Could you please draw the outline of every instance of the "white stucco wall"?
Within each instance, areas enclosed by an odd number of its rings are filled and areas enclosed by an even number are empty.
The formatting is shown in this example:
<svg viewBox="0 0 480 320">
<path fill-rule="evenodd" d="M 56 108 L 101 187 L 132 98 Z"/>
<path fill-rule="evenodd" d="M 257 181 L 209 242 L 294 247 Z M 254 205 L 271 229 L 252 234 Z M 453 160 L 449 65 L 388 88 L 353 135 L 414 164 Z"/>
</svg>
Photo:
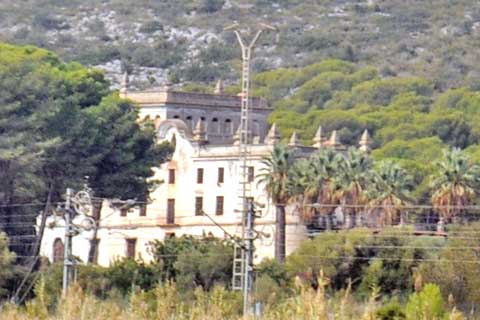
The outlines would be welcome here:
<svg viewBox="0 0 480 320">
<path fill-rule="evenodd" d="M 240 236 L 240 183 L 240 162 L 238 158 L 239 147 L 232 144 L 233 137 L 240 120 L 240 100 L 236 97 L 217 95 L 192 94 L 166 91 L 160 92 L 151 92 L 129 93 L 127 97 L 139 103 L 139 119 L 148 117 L 155 121 L 159 138 L 171 141 L 175 134 L 176 148 L 172 160 L 154 169 L 155 175 L 153 179 L 163 181 L 150 195 L 151 200 L 147 207 L 146 216 L 141 216 L 138 206 L 130 209 L 126 216 L 122 218 L 119 208 L 112 205 L 110 201 L 104 201 L 97 236 L 99 241 L 98 256 L 98 263 L 105 266 L 127 254 L 127 239 L 136 239 L 136 257 L 149 261 L 151 257 L 148 248 L 148 243 L 155 240 L 162 240 L 173 233 L 177 236 L 211 234 L 218 237 L 225 237 L 225 232 L 206 217 L 195 215 L 195 197 L 203 197 L 203 210 L 208 214 L 230 234 Z M 257 262 L 266 257 L 273 257 L 274 251 L 275 217 L 274 210 L 261 186 L 255 181 L 250 184 L 251 194 L 255 201 L 264 205 L 261 211 L 261 218 L 256 219 L 256 229 L 270 236 L 255 241 Z M 271 110 L 264 101 L 253 99 L 252 126 L 257 144 L 251 145 L 248 166 L 254 166 L 254 176 L 259 173 L 262 167 L 261 159 L 272 151 L 273 146 L 261 144 L 267 131 L 267 118 Z M 287 210 L 286 243 L 287 255 L 297 247 L 298 243 L 306 238 L 306 228 L 295 215 L 287 214 L 293 210 Z M 56 238 L 64 239 L 63 221 L 58 220 L 55 228 L 47 228 L 42 244 L 41 254 L 53 259 L 53 244 Z M 72 252 L 86 262 L 91 244 L 85 234 L 74 237 Z M 199 145 L 192 141 L 192 128 L 199 119 L 205 119 L 206 136 L 211 144 Z M 175 224 L 167 224 L 167 199 L 175 199 Z M 224 196 L 224 212 L 220 217 L 215 214 L 217 196 Z M 168 169 L 175 169 L 175 184 L 168 184 Z M 204 168 L 203 184 L 197 184 L 197 168 Z M 220 167 L 224 168 L 224 183 L 217 183 L 218 171 Z M 221 127 L 228 119 L 233 124 L 228 133 Z"/>
<path fill-rule="evenodd" d="M 99 240 L 98 263 L 105 266 L 110 264 L 113 260 L 126 256 L 127 247 L 126 239 L 136 239 L 136 256 L 148 262 L 151 258 L 147 243 L 156 240 L 163 240 L 167 234 L 173 233 L 177 236 L 211 234 L 222 238 L 226 236 L 224 231 L 212 223 L 208 217 L 195 215 L 195 197 L 203 197 L 203 210 L 208 214 L 230 234 L 240 236 L 240 213 L 236 211 L 241 208 L 239 195 L 240 191 L 239 177 L 240 163 L 238 159 L 238 147 L 232 145 L 226 146 L 197 146 L 186 138 L 173 126 L 164 132 L 164 139 L 171 140 L 174 134 L 176 138 L 176 147 L 172 160 L 156 169 L 153 179 L 165 181 L 150 194 L 151 200 L 147 207 L 146 216 L 140 216 L 139 208 L 131 208 L 125 217 L 121 217 L 119 208 L 112 207 L 109 201 L 104 202 L 97 236 Z M 261 217 L 256 219 L 256 229 L 270 236 L 255 241 L 257 262 L 267 257 L 273 257 L 274 251 L 275 217 L 274 208 L 268 199 L 262 186 L 255 181 L 250 184 L 251 194 L 256 202 L 265 205 L 261 212 Z M 293 251 L 302 240 L 306 239 L 306 228 L 295 215 L 287 214 L 287 254 Z M 252 145 L 248 166 L 253 166 L 255 176 L 259 173 L 262 167 L 262 157 L 268 155 L 273 146 L 263 145 Z M 63 238 L 63 230 L 61 222 L 58 228 L 46 231 L 41 253 L 52 259 L 53 241 L 58 237 Z M 83 261 L 87 261 L 89 246 L 89 241 L 80 235 L 74 239 L 74 254 L 78 255 Z M 175 199 L 175 224 L 167 224 L 167 199 Z M 217 196 L 224 196 L 224 214 L 220 216 L 215 215 Z M 175 169 L 175 184 L 168 184 L 168 169 Z M 204 168 L 203 184 L 197 184 L 197 168 Z M 217 183 L 219 166 L 224 168 L 224 183 Z M 291 207 L 286 212 L 292 212 Z"/>
</svg>

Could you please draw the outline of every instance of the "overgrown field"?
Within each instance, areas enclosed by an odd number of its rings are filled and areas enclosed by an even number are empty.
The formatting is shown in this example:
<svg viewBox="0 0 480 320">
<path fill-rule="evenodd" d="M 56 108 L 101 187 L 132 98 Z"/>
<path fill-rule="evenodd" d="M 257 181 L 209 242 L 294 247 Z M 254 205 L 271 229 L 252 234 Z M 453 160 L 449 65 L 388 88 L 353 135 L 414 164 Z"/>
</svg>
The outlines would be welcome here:
<svg viewBox="0 0 480 320">
<path fill-rule="evenodd" d="M 406 319 L 410 320 L 467 319 L 460 314 L 468 315 L 470 319 L 478 319 L 479 315 L 475 307 L 480 301 L 479 277 L 480 267 L 477 257 L 480 240 L 476 235 L 478 223 L 471 226 L 450 226 L 449 238 L 426 236 L 415 236 L 410 228 L 390 228 L 374 235 L 368 229 L 353 229 L 349 231 L 327 232 L 305 242 L 281 264 L 268 259 L 256 266 L 256 280 L 250 301 L 261 306 L 263 319 Z M 2 319 L 219 319 L 240 319 L 242 310 L 242 294 L 230 290 L 233 249 L 231 243 L 207 237 L 203 238 L 181 237 L 151 244 L 155 259 L 152 263 L 130 260 L 118 260 L 108 268 L 92 265 L 78 266 L 77 281 L 64 299 L 61 295 L 62 266 L 45 264 L 31 279 L 35 284 L 33 292 L 21 292 L 28 298 L 18 306 L 8 303 L 8 296 L 14 293 L 8 285 L 16 282 L 14 275 L 3 274 L 4 298 L 0 313 Z M 5 263 L 3 270 L 15 270 L 11 263 Z"/>
<path fill-rule="evenodd" d="M 227 291 L 221 287 L 216 287 L 207 294 L 199 288 L 193 292 L 193 300 L 184 302 L 173 283 L 159 285 L 149 292 L 133 291 L 126 301 L 111 300 L 100 300 L 93 295 L 84 293 L 78 285 L 73 286 L 65 297 L 60 299 L 56 307 L 51 308 L 49 303 L 51 298 L 44 291 L 45 282 L 41 279 L 36 290 L 37 297 L 21 308 L 7 304 L 0 308 L 0 315 L 3 320 L 52 319 L 70 319 L 121 320 L 134 319 L 138 320 L 197 319 L 221 320 L 230 319 L 242 319 L 240 294 Z M 309 287 L 300 284 L 295 287 L 293 296 L 278 303 L 267 304 L 264 308 L 261 318 L 266 320 L 299 319 L 362 319 L 366 320 L 385 319 L 429 320 L 442 319 L 458 320 L 467 318 L 452 305 L 446 306 L 436 285 L 428 284 L 420 291 L 411 295 L 405 306 L 395 302 L 383 304 L 376 301 L 378 292 L 374 287 L 370 299 L 360 304 L 352 297 L 349 286 L 335 297 L 328 297 L 325 292 L 325 287 L 328 283 L 326 278 L 318 278 L 320 286 L 316 291 Z M 257 318 L 251 315 L 247 319 Z"/>
</svg>

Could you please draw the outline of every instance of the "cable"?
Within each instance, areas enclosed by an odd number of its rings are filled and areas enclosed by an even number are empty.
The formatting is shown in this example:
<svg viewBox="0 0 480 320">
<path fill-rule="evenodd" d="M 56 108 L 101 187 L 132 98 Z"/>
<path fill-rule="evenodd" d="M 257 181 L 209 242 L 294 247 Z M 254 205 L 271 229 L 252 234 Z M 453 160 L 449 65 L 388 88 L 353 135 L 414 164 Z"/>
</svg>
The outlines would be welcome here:
<svg viewBox="0 0 480 320">
<path fill-rule="evenodd" d="M 41 206 L 45 206 L 46 203 L 38 203 L 34 202 L 36 203 L 18 203 L 4 204 L 0 205 L 0 208 L 21 207 L 30 207 Z M 51 204 L 53 205 L 63 204 L 65 202 L 56 202 L 54 203 Z"/>
<path fill-rule="evenodd" d="M 396 261 L 419 262 L 444 263 L 459 263 L 480 264 L 480 260 L 469 260 L 447 259 L 436 259 L 422 258 L 414 259 L 416 258 L 392 257 L 372 257 L 354 256 L 356 255 L 348 256 L 339 256 L 335 257 L 324 255 L 302 254 L 298 253 L 298 254 L 293 253 L 288 257 L 297 257 L 314 258 L 318 258 L 328 260 L 358 260 L 367 261 L 372 260 L 377 261 Z M 171 254 L 154 255 L 153 257 L 167 258 L 180 257 L 178 256 L 189 257 L 196 257 L 200 254 L 201 255 L 205 255 L 213 257 L 232 257 L 232 254 L 228 253 L 212 253 L 206 254 L 202 252 L 197 252 L 195 253 Z M 17 258 L 22 258 L 35 257 L 30 255 L 18 255 Z"/>
<path fill-rule="evenodd" d="M 228 232 L 212 218 L 202 210 L 203 215 L 204 215 L 213 222 L 213 224 L 220 228 L 225 234 L 229 237 L 244 250 L 247 250 L 244 243 L 239 242 L 238 239 L 237 239 Z"/>
</svg>

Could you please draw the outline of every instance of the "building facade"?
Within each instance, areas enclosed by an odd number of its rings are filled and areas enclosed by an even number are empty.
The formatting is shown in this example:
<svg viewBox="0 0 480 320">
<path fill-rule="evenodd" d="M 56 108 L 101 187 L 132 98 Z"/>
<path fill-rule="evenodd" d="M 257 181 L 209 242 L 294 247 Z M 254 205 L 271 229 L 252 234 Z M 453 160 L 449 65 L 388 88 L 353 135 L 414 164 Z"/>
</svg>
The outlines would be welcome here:
<svg viewBox="0 0 480 320">
<path fill-rule="evenodd" d="M 119 94 L 124 98 L 129 99 L 138 105 L 140 119 L 150 118 L 154 121 L 159 141 L 169 141 L 176 147 L 171 160 L 155 168 L 155 180 L 162 181 L 151 194 L 149 203 L 130 206 L 110 200 L 104 201 L 96 237 L 97 253 L 95 258 L 100 265 L 106 266 L 116 259 L 127 257 L 140 258 L 147 262 L 152 258 L 149 252 L 149 243 L 156 240 L 162 241 L 165 237 L 188 235 L 201 236 L 207 234 L 222 238 L 228 237 L 225 231 L 231 235 L 240 235 L 241 209 L 240 191 L 241 163 L 239 156 L 239 137 L 237 132 L 240 122 L 240 97 L 225 95 L 219 82 L 214 94 L 190 93 L 175 91 L 168 85 L 161 89 L 141 92 L 128 92 L 126 79 Z M 250 102 L 251 110 L 251 138 L 247 163 L 248 187 L 252 199 L 259 205 L 260 217 L 255 220 L 256 228 L 263 236 L 255 241 L 255 260 L 259 261 L 274 254 L 275 209 L 257 177 L 263 166 L 262 159 L 269 156 L 275 144 L 281 140 L 275 125 L 268 129 L 267 118 L 272 110 L 264 100 L 252 98 Z M 299 216 L 297 208 L 291 206 L 287 208 L 286 231 L 286 252 L 290 254 L 307 236 L 307 231 Z M 41 253 L 53 261 L 58 254 L 63 236 L 63 221 L 57 219 L 54 225 L 51 220 L 43 238 Z M 301 146 L 294 133 L 288 146 L 295 148 L 298 156 L 306 156 L 325 146 L 343 149 L 334 131 L 329 139 L 324 139 L 319 128 L 313 146 Z M 73 240 L 73 253 L 83 261 L 87 261 L 90 247 L 89 234 L 76 236 Z"/>
</svg>

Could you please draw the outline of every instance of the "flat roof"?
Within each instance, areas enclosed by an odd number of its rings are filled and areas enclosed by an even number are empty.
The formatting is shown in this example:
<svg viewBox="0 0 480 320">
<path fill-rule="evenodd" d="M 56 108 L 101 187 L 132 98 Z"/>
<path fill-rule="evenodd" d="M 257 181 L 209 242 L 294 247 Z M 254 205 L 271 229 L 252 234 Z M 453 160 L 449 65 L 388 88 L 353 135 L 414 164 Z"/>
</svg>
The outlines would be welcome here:
<svg viewBox="0 0 480 320">
<path fill-rule="evenodd" d="M 216 107 L 241 108 L 241 96 L 219 94 L 197 93 L 175 91 L 153 90 L 128 92 L 123 96 L 143 106 L 174 105 L 186 105 L 199 106 Z M 265 99 L 257 98 L 249 98 L 250 106 L 253 109 L 259 109 L 272 110 Z"/>
</svg>

